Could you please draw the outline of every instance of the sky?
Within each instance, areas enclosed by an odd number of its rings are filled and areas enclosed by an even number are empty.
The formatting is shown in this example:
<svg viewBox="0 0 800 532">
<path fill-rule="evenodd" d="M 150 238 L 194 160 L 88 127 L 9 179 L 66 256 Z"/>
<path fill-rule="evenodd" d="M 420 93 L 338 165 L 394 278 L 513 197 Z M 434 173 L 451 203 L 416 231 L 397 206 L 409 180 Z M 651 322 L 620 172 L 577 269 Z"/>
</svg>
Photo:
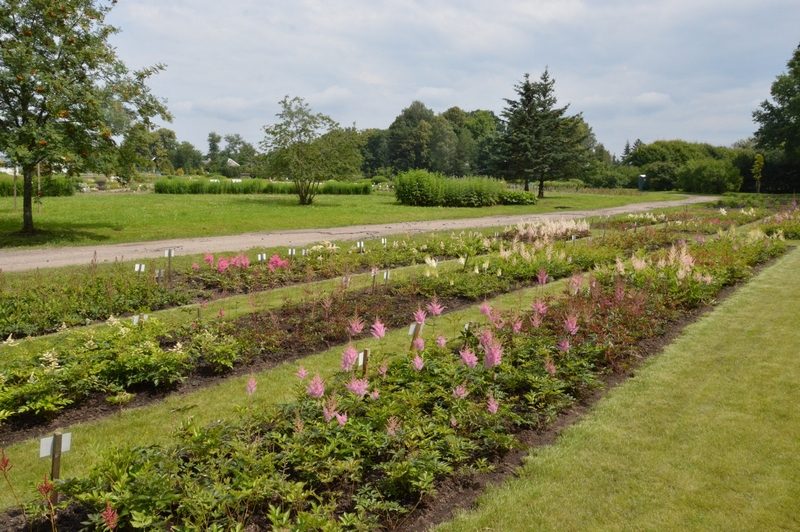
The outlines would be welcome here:
<svg viewBox="0 0 800 532">
<path fill-rule="evenodd" d="M 679 138 L 727 146 L 754 133 L 752 112 L 769 94 L 770 86 L 800 42 L 800 0 L 494 0 L 490 1 L 340 0 L 125 0 L 112 9 L 107 21 L 121 29 L 111 40 L 121 58 L 133 69 L 163 62 L 167 69 L 149 81 L 154 94 L 165 99 L 174 118 L 167 126 L 205 152 L 208 133 L 239 134 L 256 146 L 263 138 L 263 125 L 274 123 L 279 101 L 286 95 L 303 97 L 315 111 L 327 114 L 342 124 L 366 128 L 387 128 L 404 107 L 418 99 L 438 113 L 456 105 L 465 110 L 489 109 L 499 113 L 526 72 L 536 79 L 549 68 L 560 105 L 569 104 L 570 113 L 582 113 L 598 139 L 611 151 L 620 155 L 626 142 Z"/>
</svg>

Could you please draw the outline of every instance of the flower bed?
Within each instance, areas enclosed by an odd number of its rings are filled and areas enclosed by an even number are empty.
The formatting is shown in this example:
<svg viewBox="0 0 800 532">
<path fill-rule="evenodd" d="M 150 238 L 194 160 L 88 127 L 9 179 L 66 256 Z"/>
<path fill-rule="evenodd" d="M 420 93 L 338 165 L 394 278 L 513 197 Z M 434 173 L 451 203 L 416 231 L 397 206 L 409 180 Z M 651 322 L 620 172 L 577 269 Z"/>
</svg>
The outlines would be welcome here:
<svg viewBox="0 0 800 532">
<path fill-rule="evenodd" d="M 767 215 L 770 211 L 764 208 L 757 209 L 752 207 L 737 209 L 722 207 L 716 209 L 700 206 L 695 206 L 681 211 L 676 210 L 654 213 L 655 212 L 636 213 L 610 218 L 593 223 L 594 228 L 600 228 L 620 230 L 627 230 L 659 224 L 665 224 L 672 229 L 695 233 L 713 234 L 721 230 L 727 230 L 733 227 L 753 222 Z"/>
<path fill-rule="evenodd" d="M 121 403 L 132 398 L 131 393 L 149 390 L 170 389 L 195 372 L 223 373 L 237 366 L 259 360 L 279 361 L 307 354 L 346 340 L 347 319 L 359 315 L 371 320 L 381 316 L 392 327 L 403 324 L 395 322 L 395 315 L 406 314 L 423 300 L 437 296 L 452 308 L 462 301 L 473 301 L 509 291 L 534 281 L 542 283 L 610 262 L 637 249 L 654 249 L 672 241 L 669 233 L 642 231 L 609 235 L 602 241 L 551 244 L 543 248 L 518 242 L 478 261 L 465 262 L 462 269 L 441 274 L 433 267 L 430 275 L 389 285 L 376 291 L 345 292 L 339 291 L 269 312 L 254 313 L 231 322 L 217 319 L 204 323 L 196 322 L 170 330 L 153 319 L 133 327 L 115 320 L 110 329 L 77 333 L 62 340 L 58 345 L 32 359 L 5 367 L 0 375 L 0 422 L 14 420 L 38 422 L 99 394 L 106 394 L 112 402 Z"/>
<path fill-rule="evenodd" d="M 122 527 L 226 529 L 240 527 L 315 529 L 368 529 L 393 524 L 434 490 L 438 478 L 488 469 L 491 458 L 515 446 L 514 432 L 546 424 L 597 383 L 597 374 L 626 365 L 639 356 L 639 343 L 664 331 L 674 319 L 717 294 L 720 287 L 742 277 L 754 265 L 783 251 L 783 243 L 759 235 L 723 235 L 718 245 L 682 244 L 627 263 L 622 261 L 598 270 L 596 276 L 572 277 L 562 298 L 532 300 L 530 308 L 503 315 L 484 305 L 485 322 L 471 325 L 460 338 L 453 338 L 447 343 L 429 341 L 406 357 L 377 352 L 365 378 L 353 367 L 350 349 L 344 350 L 342 372 L 326 381 L 299 368 L 297 400 L 266 412 L 243 409 L 240 420 L 218 422 L 207 427 L 183 426 L 175 444 L 120 450 L 85 477 L 60 482 L 58 488 L 64 498 L 60 506 L 100 529 L 112 522 Z M 251 380 L 245 393 L 258 393 L 258 383 Z"/>
<path fill-rule="evenodd" d="M 795 201 L 789 208 L 785 209 L 766 219 L 764 224 L 763 229 L 768 235 L 775 235 L 780 234 L 786 238 L 796 240 L 800 239 L 800 209 Z"/>
</svg>

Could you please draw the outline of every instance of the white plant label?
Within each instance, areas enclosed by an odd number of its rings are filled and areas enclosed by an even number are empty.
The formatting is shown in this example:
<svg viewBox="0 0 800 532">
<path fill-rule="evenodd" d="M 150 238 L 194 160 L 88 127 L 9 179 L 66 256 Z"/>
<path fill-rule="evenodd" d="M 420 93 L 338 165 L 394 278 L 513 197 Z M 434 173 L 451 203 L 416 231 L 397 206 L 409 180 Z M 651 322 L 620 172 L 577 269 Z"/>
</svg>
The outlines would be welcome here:
<svg viewBox="0 0 800 532">
<path fill-rule="evenodd" d="M 414 334 L 414 330 L 417 326 L 418 324 L 415 322 L 409 326 L 408 335 L 411 336 Z M 419 333 L 421 334 L 424 326 L 424 324 L 419 324 Z"/>
<path fill-rule="evenodd" d="M 135 272 L 140 273 L 144 272 L 145 270 L 145 264 L 137 263 L 136 263 L 134 268 Z"/>
<path fill-rule="evenodd" d="M 42 458 L 48 457 L 52 455 L 54 437 L 52 436 L 40 439 L 39 457 Z M 64 433 L 62 436 L 61 452 L 63 453 L 68 452 L 71 448 L 71 433 Z"/>
<path fill-rule="evenodd" d="M 364 365 L 365 352 L 363 351 L 362 351 L 358 353 L 357 367 L 363 367 Z"/>
<path fill-rule="evenodd" d="M 174 250 L 173 248 L 169 248 L 165 250 L 164 255 L 167 259 L 168 258 L 174 257 Z"/>
</svg>

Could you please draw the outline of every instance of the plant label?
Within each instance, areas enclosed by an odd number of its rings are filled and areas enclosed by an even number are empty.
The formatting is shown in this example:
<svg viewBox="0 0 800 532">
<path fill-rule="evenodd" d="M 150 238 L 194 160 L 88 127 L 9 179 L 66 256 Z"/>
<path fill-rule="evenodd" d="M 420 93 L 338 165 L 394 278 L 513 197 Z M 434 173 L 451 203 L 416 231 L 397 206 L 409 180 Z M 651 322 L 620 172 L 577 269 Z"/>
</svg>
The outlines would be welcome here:
<svg viewBox="0 0 800 532">
<path fill-rule="evenodd" d="M 52 436 L 40 439 L 39 457 L 43 458 L 51 456 L 53 452 L 53 447 L 54 437 Z M 61 435 L 61 446 L 60 453 L 68 452 L 71 448 L 71 433 L 65 433 Z"/>
<path fill-rule="evenodd" d="M 308 250 L 304 248 L 304 249 L 301 250 L 301 256 L 307 256 L 308 252 Z"/>
<path fill-rule="evenodd" d="M 288 256 L 294 257 L 296 253 L 296 249 L 294 248 L 289 248 L 288 251 Z"/>
<path fill-rule="evenodd" d="M 172 248 L 167 248 L 164 253 L 164 257 L 169 258 L 175 257 L 174 256 L 174 249 Z"/>
<path fill-rule="evenodd" d="M 424 326 L 424 324 L 418 324 L 416 321 L 409 326 L 408 334 L 409 336 L 413 336 L 415 332 L 415 330 L 418 326 L 418 333 L 416 334 L 421 334 Z"/>
<path fill-rule="evenodd" d="M 266 261 L 266 254 L 264 253 L 261 253 L 257 254 L 257 260 L 258 262 L 262 262 Z"/>
<path fill-rule="evenodd" d="M 381 242 L 384 247 L 386 247 L 388 242 L 387 238 L 383 237 L 385 238 L 381 238 Z"/>
<path fill-rule="evenodd" d="M 138 273 L 143 273 L 145 270 L 145 264 L 137 263 L 136 263 L 134 267 L 135 272 Z"/>
<path fill-rule="evenodd" d="M 383 276 L 384 281 L 388 280 L 390 277 L 390 272 L 391 271 L 388 270 L 384 271 Z"/>
<path fill-rule="evenodd" d="M 469 331 L 470 327 L 470 324 L 469 323 L 465 323 L 464 326 L 464 331 Z"/>
<path fill-rule="evenodd" d="M 362 351 L 358 353 L 357 366 L 358 367 L 363 367 L 364 363 L 365 355 L 365 353 L 366 352 Z"/>
<path fill-rule="evenodd" d="M 164 270 L 162 269 L 157 269 L 156 272 L 156 278 L 160 280 L 161 279 L 164 277 Z"/>
<path fill-rule="evenodd" d="M 139 315 L 136 315 L 132 316 L 132 324 L 134 325 L 138 325 L 140 318 L 140 316 Z"/>
<path fill-rule="evenodd" d="M 573 234 L 571 237 L 571 241 L 572 239 L 573 243 L 576 239 L 576 235 Z"/>
</svg>

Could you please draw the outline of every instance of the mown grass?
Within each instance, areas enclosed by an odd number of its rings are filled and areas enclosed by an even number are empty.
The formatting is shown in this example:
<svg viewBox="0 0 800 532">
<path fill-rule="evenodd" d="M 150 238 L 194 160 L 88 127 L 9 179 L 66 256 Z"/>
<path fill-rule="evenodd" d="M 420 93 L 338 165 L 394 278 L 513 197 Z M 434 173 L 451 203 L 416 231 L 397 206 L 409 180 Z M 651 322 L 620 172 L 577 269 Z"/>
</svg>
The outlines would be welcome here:
<svg viewBox="0 0 800 532">
<path fill-rule="evenodd" d="M 648 201 L 679 199 L 681 195 L 660 192 L 619 194 L 589 194 L 554 192 L 534 206 L 500 206 L 476 208 L 413 207 L 398 204 L 393 195 L 379 193 L 367 196 L 318 196 L 312 206 L 299 206 L 295 197 L 260 195 L 233 196 L 221 195 L 161 195 L 142 193 L 99 193 L 60 198 L 44 198 L 42 206 L 34 206 L 34 222 L 39 232 L 31 238 L 17 234 L 21 225 L 21 210 L 13 210 L 11 198 L 0 198 L 0 247 L 51 245 L 55 246 L 142 241 L 171 238 L 228 235 L 248 232 L 316 228 L 409 221 L 465 218 L 498 215 L 529 214 L 578 209 L 595 209 Z"/>
<path fill-rule="evenodd" d="M 438 529 L 444 531 L 486 530 L 784 530 L 800 528 L 800 469 L 797 458 L 800 451 L 800 356 L 800 338 L 797 334 L 797 320 L 800 315 L 800 249 L 795 249 L 739 290 L 707 316 L 691 326 L 660 355 L 646 362 L 634 377 L 608 394 L 584 420 L 564 432 L 555 445 L 533 451 L 518 477 L 486 492 L 475 510 L 463 514 Z"/>
<path fill-rule="evenodd" d="M 319 373 L 324 376 L 338 370 L 343 346 L 338 346 L 327 351 L 302 358 L 297 361 L 284 363 L 255 375 L 258 385 L 257 392 L 250 398 L 245 392 L 246 377 L 233 377 L 191 393 L 170 396 L 150 406 L 132 409 L 122 409 L 116 414 L 102 419 L 64 427 L 64 431 L 72 432 L 72 450 L 62 457 L 62 477 L 82 475 L 106 453 L 113 453 L 114 447 L 169 442 L 175 429 L 190 419 L 200 425 L 239 415 L 242 408 L 263 408 L 291 399 L 298 390 L 299 382 L 294 373 L 301 364 L 312 374 Z M 14 444 L 5 449 L 14 467 L 11 478 L 17 492 L 31 496 L 35 491 L 35 486 L 49 470 L 49 460 L 38 458 L 38 439 Z M 428 321 L 423 336 L 430 342 L 440 333 L 449 338 L 455 338 L 462 332 L 464 323 L 481 319 L 478 305 L 473 305 Z M 490 301 L 494 307 L 503 310 L 527 306 L 535 295 L 563 291 L 565 281 L 561 280 L 542 287 L 530 288 L 499 296 Z M 402 353 L 408 348 L 410 340 L 406 329 L 391 330 L 381 341 L 373 339 L 360 341 L 356 344 L 359 349 L 370 348 L 375 356 L 385 353 Z M 12 506 L 15 502 L 9 490 L 2 489 L 0 493 L 0 509 Z"/>
</svg>

